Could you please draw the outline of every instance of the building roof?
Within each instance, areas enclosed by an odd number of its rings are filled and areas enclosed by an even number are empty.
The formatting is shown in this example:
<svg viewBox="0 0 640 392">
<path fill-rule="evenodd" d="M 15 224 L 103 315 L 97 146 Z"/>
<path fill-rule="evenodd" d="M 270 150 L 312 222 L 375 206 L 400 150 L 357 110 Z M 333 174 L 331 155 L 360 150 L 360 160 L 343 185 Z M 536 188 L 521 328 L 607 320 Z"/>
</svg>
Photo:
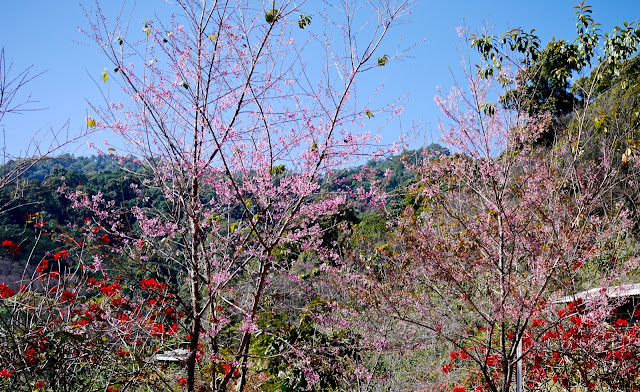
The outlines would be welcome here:
<svg viewBox="0 0 640 392">
<path fill-rule="evenodd" d="M 190 351 L 187 349 L 174 349 L 176 350 L 167 351 L 154 355 L 151 359 L 162 362 L 181 362 L 186 360 L 188 356 Z"/>
<path fill-rule="evenodd" d="M 629 284 L 604 288 L 599 287 L 560 298 L 553 302 L 558 303 L 567 303 L 582 299 L 583 301 L 592 299 L 603 294 L 610 298 L 629 297 L 640 296 L 640 283 L 633 284 Z"/>
</svg>

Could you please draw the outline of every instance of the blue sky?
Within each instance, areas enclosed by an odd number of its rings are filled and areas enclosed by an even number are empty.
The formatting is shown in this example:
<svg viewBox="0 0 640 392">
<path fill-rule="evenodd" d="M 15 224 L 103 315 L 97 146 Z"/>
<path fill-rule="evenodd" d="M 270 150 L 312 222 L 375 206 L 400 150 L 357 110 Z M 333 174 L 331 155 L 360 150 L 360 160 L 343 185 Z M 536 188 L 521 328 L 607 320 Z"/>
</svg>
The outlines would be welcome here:
<svg viewBox="0 0 640 392">
<path fill-rule="evenodd" d="M 88 109 L 87 100 L 99 101 L 99 91 L 91 78 L 98 78 L 106 65 L 98 50 L 79 43 L 84 38 L 77 28 L 87 26 L 83 12 L 77 1 L 59 0 L 0 1 L 0 12 L 3 16 L 0 26 L 0 46 L 4 47 L 7 59 L 17 71 L 33 64 L 33 72 L 46 71 L 24 89 L 44 110 L 21 115 L 5 116 L 0 128 L 5 133 L 4 146 L 13 155 L 23 154 L 32 136 L 50 128 L 59 129 L 69 120 L 69 131 L 73 134 L 84 128 Z M 400 28 L 405 43 L 426 40 L 409 53 L 407 58 L 384 67 L 373 78 L 385 83 L 384 97 L 394 98 L 408 92 L 410 100 L 402 116 L 402 131 L 399 124 L 393 122 L 383 133 L 386 142 L 392 142 L 414 123 L 423 122 L 422 142 L 437 141 L 437 121 L 439 114 L 433 100 L 438 85 L 446 89 L 452 85 L 451 71 L 458 67 L 456 27 L 465 24 L 473 30 L 478 30 L 487 25 L 494 27 L 496 34 L 510 28 L 521 27 L 528 30 L 535 28 L 544 43 L 554 36 L 560 39 L 574 39 L 575 32 L 574 6 L 580 2 L 568 0 L 509 1 L 505 0 L 452 0 L 448 1 L 417 1 L 412 15 L 413 23 Z M 640 18 L 640 0 L 593 0 L 594 19 L 600 23 L 603 31 L 608 31 L 615 25 Z M 167 4 L 161 0 L 138 0 L 135 4 L 134 22 L 152 18 L 159 8 L 166 8 Z M 78 155 L 93 153 L 83 140 L 65 151 Z M 107 13 L 119 8 L 121 2 L 109 0 Z M 391 52 L 396 49 L 398 34 L 387 45 L 386 51 Z M 112 139 L 112 134 L 94 135 L 94 140 Z M 311 28 L 320 27 L 319 23 L 312 23 Z M 90 8 L 94 3 L 86 1 Z"/>
</svg>

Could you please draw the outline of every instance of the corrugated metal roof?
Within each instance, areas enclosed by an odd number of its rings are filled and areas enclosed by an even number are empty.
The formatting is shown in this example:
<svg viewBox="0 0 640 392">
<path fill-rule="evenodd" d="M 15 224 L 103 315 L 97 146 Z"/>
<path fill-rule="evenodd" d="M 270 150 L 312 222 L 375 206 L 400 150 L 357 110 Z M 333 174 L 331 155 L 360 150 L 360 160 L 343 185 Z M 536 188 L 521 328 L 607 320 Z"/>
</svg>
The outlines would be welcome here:
<svg viewBox="0 0 640 392">
<path fill-rule="evenodd" d="M 608 288 L 596 288 L 560 298 L 553 302 L 558 303 L 569 303 L 581 299 L 584 301 L 602 295 L 603 291 L 609 298 L 625 297 L 640 296 L 640 283 L 633 284 L 630 284 L 617 286 L 613 286 Z"/>
</svg>

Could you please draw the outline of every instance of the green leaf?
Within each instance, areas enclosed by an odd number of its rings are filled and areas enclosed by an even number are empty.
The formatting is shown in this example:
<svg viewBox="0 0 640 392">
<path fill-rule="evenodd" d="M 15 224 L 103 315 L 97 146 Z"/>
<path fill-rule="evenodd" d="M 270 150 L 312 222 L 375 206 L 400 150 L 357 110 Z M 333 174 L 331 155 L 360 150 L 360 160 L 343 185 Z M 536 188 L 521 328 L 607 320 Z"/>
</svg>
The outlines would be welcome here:
<svg viewBox="0 0 640 392">
<path fill-rule="evenodd" d="M 495 105 L 489 102 L 486 102 L 482 107 L 483 112 L 488 116 L 493 116 L 495 113 Z"/>
<path fill-rule="evenodd" d="M 298 24 L 301 29 L 303 29 L 310 24 L 311 24 L 311 16 L 307 15 L 303 15 L 301 14 L 299 19 Z"/>
<path fill-rule="evenodd" d="M 265 21 L 266 19 L 267 23 L 272 24 L 276 21 L 277 21 L 279 17 L 279 13 L 277 9 L 272 9 L 265 14 Z"/>
<path fill-rule="evenodd" d="M 144 26 L 143 30 L 146 34 L 147 36 L 150 35 L 151 29 L 150 29 L 152 22 L 151 20 L 147 20 L 149 21 L 144 21 Z"/>
</svg>

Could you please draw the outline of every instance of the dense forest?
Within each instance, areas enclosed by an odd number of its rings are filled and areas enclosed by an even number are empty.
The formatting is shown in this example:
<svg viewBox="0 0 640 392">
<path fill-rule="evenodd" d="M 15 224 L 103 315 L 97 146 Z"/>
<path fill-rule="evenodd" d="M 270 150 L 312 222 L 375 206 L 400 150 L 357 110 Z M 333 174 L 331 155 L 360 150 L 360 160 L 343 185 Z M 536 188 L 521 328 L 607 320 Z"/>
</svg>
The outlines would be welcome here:
<svg viewBox="0 0 640 392">
<path fill-rule="evenodd" d="M 341 58 L 332 47 L 325 55 L 339 67 L 328 66 L 319 76 L 307 71 L 302 48 L 286 47 L 318 20 L 284 4 L 259 15 L 259 23 L 245 20 L 247 9 L 178 1 L 184 21 L 165 25 L 145 21 L 139 36 L 129 37 L 119 19 L 113 27 L 99 9 L 85 33 L 110 63 L 99 83 L 115 83 L 131 102 L 92 104 L 86 127 L 115 131 L 127 144 L 126 154 L 112 147 L 91 157 L 41 156 L 13 160 L 0 167 L 0 389 L 10 391 L 503 391 L 640 391 L 639 256 L 640 242 L 640 28 L 626 23 L 603 35 L 584 2 L 576 7 L 576 40 L 542 43 L 534 31 L 512 30 L 498 36 L 459 31 L 467 48 L 464 73 L 450 92 L 435 97 L 442 113 L 440 142 L 412 150 L 377 143 L 366 127 L 377 118 L 398 116 L 402 111 L 392 105 L 360 108 L 352 97 L 362 72 L 383 67 L 394 58 L 376 51 L 380 41 L 410 13 L 409 2 L 394 3 L 375 15 L 380 24 L 363 46 L 348 13 L 341 32 L 347 43 Z"/>
</svg>

